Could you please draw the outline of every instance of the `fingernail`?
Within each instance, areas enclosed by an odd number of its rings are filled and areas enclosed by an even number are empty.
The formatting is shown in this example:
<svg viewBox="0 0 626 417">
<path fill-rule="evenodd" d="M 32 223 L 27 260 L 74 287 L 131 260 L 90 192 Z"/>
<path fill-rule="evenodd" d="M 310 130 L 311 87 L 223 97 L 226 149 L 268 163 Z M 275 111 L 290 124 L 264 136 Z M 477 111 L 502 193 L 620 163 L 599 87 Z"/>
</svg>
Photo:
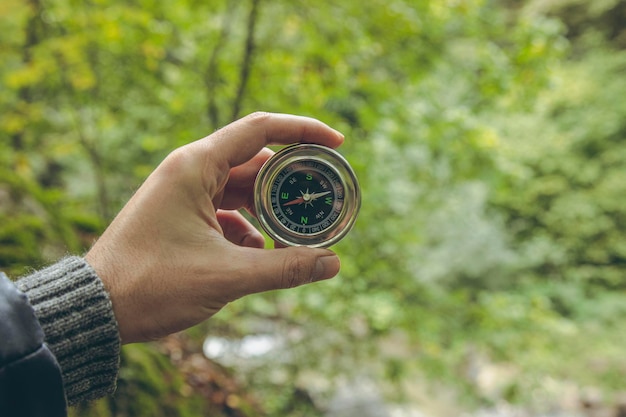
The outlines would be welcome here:
<svg viewBox="0 0 626 417">
<path fill-rule="evenodd" d="M 339 258 L 335 254 L 323 256 L 317 259 L 313 273 L 311 277 L 311 281 L 317 281 L 332 278 L 339 272 L 340 264 Z"/>
<path fill-rule="evenodd" d="M 338 136 L 339 136 L 342 141 L 345 140 L 345 135 L 341 132 L 333 128 L 333 129 L 337 135 Z"/>
</svg>

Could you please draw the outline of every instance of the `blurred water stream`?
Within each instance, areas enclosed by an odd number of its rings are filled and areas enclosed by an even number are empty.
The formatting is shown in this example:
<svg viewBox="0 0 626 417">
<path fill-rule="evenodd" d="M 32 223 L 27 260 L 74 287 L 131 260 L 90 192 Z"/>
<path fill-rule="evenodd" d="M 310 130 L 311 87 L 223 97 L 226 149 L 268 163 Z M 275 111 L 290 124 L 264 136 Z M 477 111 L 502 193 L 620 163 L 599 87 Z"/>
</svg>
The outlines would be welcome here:
<svg viewBox="0 0 626 417">
<path fill-rule="evenodd" d="M 546 392 L 554 390 L 553 404 L 544 407 L 540 410 L 510 404 L 494 395 L 493 405 L 469 412 L 464 412 L 461 407 L 455 403 L 454 396 L 443 393 L 437 397 L 428 395 L 424 382 L 415 382 L 407 385 L 407 391 L 413 394 L 408 397 L 406 403 L 399 404 L 386 402 L 382 388 L 383 381 L 374 381 L 367 377 L 336 378 L 330 385 L 335 387 L 329 401 L 317 405 L 325 417 L 580 417 L 626 417 L 626 398 L 620 397 L 609 403 L 597 392 L 584 392 L 566 384 L 556 388 L 546 387 Z M 206 357 L 227 366 L 235 366 L 243 372 L 258 366 L 286 364 L 294 359 L 290 353 L 289 338 L 283 335 L 269 332 L 249 335 L 239 338 L 210 336 L 205 339 L 203 346 L 203 352 Z M 476 384 L 481 385 L 480 389 L 498 391 L 503 389 L 499 386 L 509 382 L 510 372 L 503 372 L 510 368 L 483 362 L 476 366 Z M 317 389 L 315 381 L 311 380 L 310 386 L 300 387 L 313 392 Z"/>
</svg>

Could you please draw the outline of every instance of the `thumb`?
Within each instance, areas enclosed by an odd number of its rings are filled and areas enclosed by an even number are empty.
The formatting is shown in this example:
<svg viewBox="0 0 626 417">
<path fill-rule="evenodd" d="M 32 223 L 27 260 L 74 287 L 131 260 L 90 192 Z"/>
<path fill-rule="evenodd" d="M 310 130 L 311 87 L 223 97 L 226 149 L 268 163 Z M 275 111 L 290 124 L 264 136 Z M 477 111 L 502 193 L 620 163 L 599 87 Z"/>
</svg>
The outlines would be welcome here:
<svg viewBox="0 0 626 417">
<path fill-rule="evenodd" d="M 326 249 L 316 249 L 304 247 L 290 247 L 273 250 L 255 249 L 247 249 L 250 254 L 251 267 L 245 269 L 251 275 L 243 281 L 249 284 L 247 289 L 249 293 L 290 288 L 334 277 L 339 272 L 340 266 L 339 257 L 333 252 Z"/>
</svg>

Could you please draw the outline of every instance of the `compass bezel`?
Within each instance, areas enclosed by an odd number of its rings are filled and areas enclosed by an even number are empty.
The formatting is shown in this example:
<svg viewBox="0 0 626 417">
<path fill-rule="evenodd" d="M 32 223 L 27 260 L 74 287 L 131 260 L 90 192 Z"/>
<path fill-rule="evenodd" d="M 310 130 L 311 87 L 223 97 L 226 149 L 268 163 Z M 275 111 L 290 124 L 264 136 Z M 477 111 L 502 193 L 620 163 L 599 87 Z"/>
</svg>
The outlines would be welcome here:
<svg viewBox="0 0 626 417">
<path fill-rule="evenodd" d="M 255 182 L 254 191 L 254 199 L 256 214 L 262 228 L 272 239 L 285 245 L 291 246 L 328 247 L 338 242 L 350 231 L 354 224 L 360 207 L 360 190 L 357 178 L 347 160 L 335 150 L 324 146 L 312 144 L 297 144 L 283 148 L 270 158 L 260 169 Z M 301 233 L 290 229 L 283 224 L 272 209 L 272 196 L 273 192 L 279 193 L 278 187 L 272 191 L 278 176 L 288 167 L 295 164 L 301 164 L 307 161 L 312 161 L 324 165 L 337 176 L 338 181 L 343 188 L 343 203 L 338 216 L 331 225 L 318 232 L 310 233 Z"/>
</svg>

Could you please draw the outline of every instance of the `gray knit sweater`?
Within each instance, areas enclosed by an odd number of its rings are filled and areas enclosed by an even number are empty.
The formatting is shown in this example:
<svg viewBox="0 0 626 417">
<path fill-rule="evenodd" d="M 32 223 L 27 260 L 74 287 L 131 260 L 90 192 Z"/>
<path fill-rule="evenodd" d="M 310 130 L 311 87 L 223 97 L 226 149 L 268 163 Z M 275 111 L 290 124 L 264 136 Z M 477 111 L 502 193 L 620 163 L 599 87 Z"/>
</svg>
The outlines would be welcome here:
<svg viewBox="0 0 626 417">
<path fill-rule="evenodd" d="M 70 405 L 104 396 L 114 391 L 119 367 L 120 338 L 110 299 L 102 283 L 92 268 L 81 257 L 68 257 L 49 267 L 20 279 L 16 283 L 19 289 L 27 295 L 45 334 L 45 342 L 56 357 L 61 368 L 67 398 Z"/>
</svg>

